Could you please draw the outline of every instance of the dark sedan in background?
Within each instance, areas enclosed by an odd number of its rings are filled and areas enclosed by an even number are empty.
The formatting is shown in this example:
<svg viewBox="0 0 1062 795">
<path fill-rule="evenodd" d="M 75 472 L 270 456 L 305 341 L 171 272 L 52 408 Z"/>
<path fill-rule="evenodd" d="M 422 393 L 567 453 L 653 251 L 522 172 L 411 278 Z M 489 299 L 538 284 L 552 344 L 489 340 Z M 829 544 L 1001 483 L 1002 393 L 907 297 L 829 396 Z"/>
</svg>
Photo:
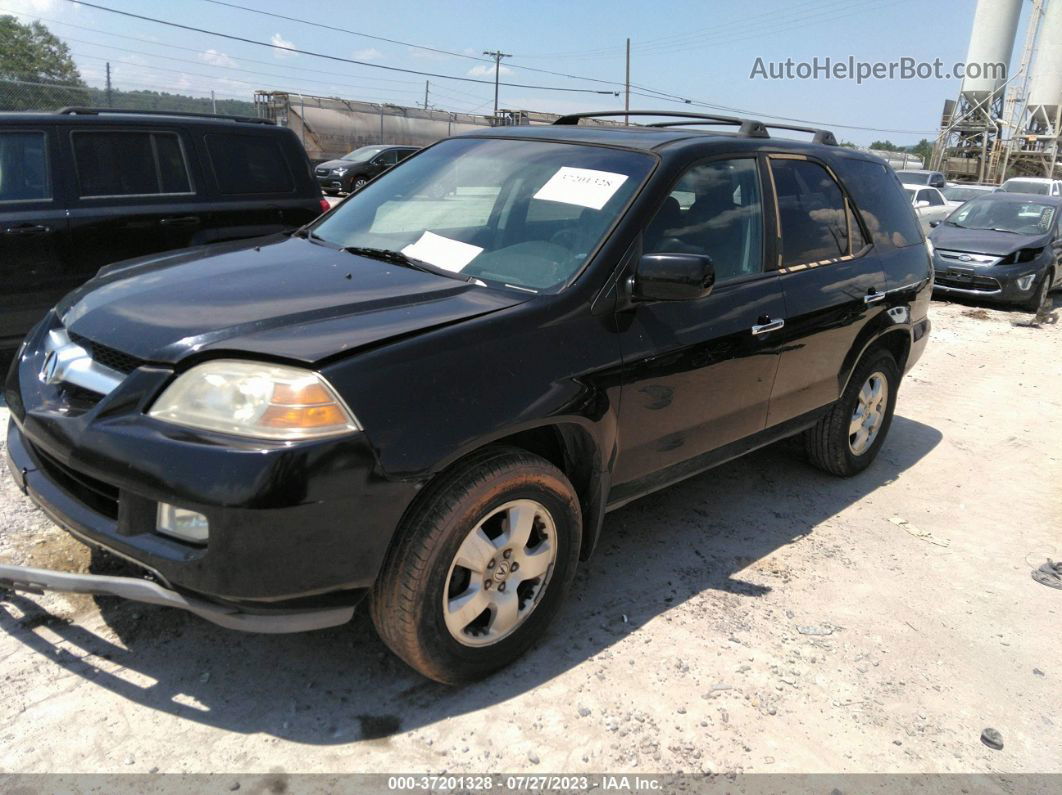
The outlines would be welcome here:
<svg viewBox="0 0 1062 795">
<path fill-rule="evenodd" d="M 935 292 L 944 295 L 964 295 L 981 299 L 1017 304 L 1029 311 L 1037 311 L 1046 300 L 1048 293 L 1061 282 L 1059 211 L 1062 206 L 1061 198 L 999 192 L 970 200 L 935 228 L 930 235 L 935 275 Z"/>
<path fill-rule="evenodd" d="M 351 152 L 341 158 L 318 164 L 314 170 L 315 176 L 321 188 L 326 194 L 349 193 L 359 190 L 372 179 L 416 152 L 419 148 L 407 146 L 365 146 Z"/>
</svg>

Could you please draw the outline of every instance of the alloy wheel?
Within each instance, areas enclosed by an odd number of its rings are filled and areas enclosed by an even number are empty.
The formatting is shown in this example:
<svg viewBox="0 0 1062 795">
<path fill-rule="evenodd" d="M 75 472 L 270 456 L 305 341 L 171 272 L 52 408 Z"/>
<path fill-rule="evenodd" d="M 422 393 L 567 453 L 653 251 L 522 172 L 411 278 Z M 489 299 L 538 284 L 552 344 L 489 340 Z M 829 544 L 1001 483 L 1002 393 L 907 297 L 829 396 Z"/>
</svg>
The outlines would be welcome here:
<svg viewBox="0 0 1062 795">
<path fill-rule="evenodd" d="M 495 644 L 511 634 L 526 621 L 542 598 L 553 571 L 558 547 L 555 523 L 548 510 L 539 502 L 527 499 L 512 501 L 494 509 L 475 524 L 460 546 L 450 566 L 442 606 L 445 623 L 452 637 L 463 645 L 480 647 Z"/>
<path fill-rule="evenodd" d="M 884 422 L 888 401 L 888 380 L 882 372 L 876 370 L 868 378 L 858 394 L 858 400 L 849 425 L 849 448 L 854 455 L 860 455 L 867 451 L 873 444 Z"/>
</svg>

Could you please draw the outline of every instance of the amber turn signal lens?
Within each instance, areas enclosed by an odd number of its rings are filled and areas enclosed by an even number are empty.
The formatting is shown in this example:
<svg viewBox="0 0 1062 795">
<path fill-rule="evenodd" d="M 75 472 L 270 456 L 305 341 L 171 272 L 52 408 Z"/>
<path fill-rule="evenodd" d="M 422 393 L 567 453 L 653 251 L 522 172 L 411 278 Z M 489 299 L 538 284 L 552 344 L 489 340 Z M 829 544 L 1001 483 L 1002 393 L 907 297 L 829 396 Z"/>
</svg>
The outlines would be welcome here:
<svg viewBox="0 0 1062 795">
<path fill-rule="evenodd" d="M 337 404 L 331 403 L 317 406 L 289 407 L 276 405 L 272 405 L 267 408 L 258 422 L 265 427 L 294 429 L 298 428 L 309 429 L 343 425 L 347 420 Z"/>
</svg>

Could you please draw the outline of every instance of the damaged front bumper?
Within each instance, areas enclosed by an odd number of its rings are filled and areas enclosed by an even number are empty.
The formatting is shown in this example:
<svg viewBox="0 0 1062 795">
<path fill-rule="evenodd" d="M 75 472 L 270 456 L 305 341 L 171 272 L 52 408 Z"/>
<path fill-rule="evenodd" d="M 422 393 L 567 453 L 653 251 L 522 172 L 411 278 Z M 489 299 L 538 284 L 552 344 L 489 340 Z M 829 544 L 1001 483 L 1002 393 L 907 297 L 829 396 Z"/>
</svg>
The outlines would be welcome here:
<svg viewBox="0 0 1062 795">
<path fill-rule="evenodd" d="M 258 633 L 292 633 L 320 629 L 344 624 L 353 617 L 354 606 L 341 606 L 300 611 L 278 612 L 264 614 L 244 612 L 238 606 L 215 603 L 186 596 L 148 580 L 128 577 L 82 574 L 0 564 L 0 588 L 39 594 L 46 590 L 73 593 L 114 596 L 138 602 L 182 609 L 225 628 Z"/>
</svg>

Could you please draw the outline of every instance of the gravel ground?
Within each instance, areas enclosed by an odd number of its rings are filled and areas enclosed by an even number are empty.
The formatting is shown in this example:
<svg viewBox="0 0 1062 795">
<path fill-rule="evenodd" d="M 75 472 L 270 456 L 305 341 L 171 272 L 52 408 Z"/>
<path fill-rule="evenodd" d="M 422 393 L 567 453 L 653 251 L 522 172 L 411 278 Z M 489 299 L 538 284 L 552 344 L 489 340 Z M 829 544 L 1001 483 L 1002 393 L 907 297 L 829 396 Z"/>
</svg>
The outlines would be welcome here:
<svg viewBox="0 0 1062 795">
<path fill-rule="evenodd" d="M 1037 328 L 1024 313 L 935 303 L 931 345 L 903 386 L 891 435 L 874 467 L 852 480 L 835 480 L 808 467 L 793 444 L 784 442 L 639 501 L 608 516 L 600 552 L 579 574 L 571 601 L 546 639 L 522 661 L 482 683 L 456 690 L 422 680 L 389 655 L 362 614 L 349 626 L 296 636 L 254 636 L 225 631 L 174 610 L 81 596 L 6 596 L 0 608 L 0 645 L 4 698 L 0 699 L 0 772 L 372 772 L 520 772 L 1062 772 L 1059 638 L 1062 592 L 1034 583 L 1029 572 L 1048 557 L 1061 558 L 1062 346 L 1057 310 Z M 21 498 L 6 470 L 0 478 L 0 560 L 83 571 L 90 556 Z M 986 726 L 1002 733 L 1004 749 L 992 751 L 978 739 Z"/>
</svg>

